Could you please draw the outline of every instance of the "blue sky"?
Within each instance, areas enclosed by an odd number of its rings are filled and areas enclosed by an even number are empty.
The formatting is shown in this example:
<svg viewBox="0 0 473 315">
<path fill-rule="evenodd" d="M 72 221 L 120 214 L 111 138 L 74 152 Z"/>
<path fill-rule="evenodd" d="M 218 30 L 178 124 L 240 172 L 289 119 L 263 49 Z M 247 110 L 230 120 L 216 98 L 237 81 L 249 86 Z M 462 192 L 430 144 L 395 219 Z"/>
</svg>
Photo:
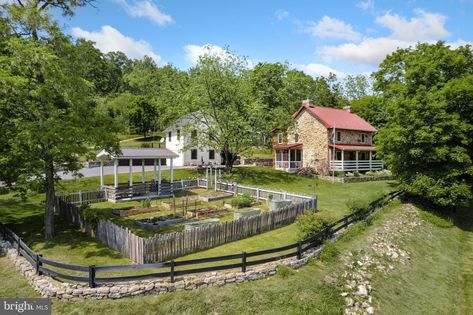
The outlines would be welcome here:
<svg viewBox="0 0 473 315">
<path fill-rule="evenodd" d="M 145 54 L 150 55 L 160 64 L 170 63 L 185 70 L 195 63 L 204 45 L 211 45 L 213 51 L 218 53 L 222 47 L 228 46 L 234 53 L 247 56 L 254 64 L 259 61 L 276 62 L 289 62 L 293 67 L 301 69 L 312 75 L 326 75 L 330 70 L 342 77 L 347 74 L 367 73 L 373 71 L 384 56 L 399 47 L 407 47 L 420 41 L 431 42 L 443 40 L 455 47 L 473 41 L 472 20 L 473 0 L 404 1 L 384 0 L 326 1 L 304 0 L 295 1 L 269 0 L 209 1 L 159 0 L 97 0 L 94 7 L 79 8 L 73 18 L 59 18 L 66 31 L 75 37 L 82 37 L 96 42 L 96 46 L 103 51 L 123 50 L 130 58 L 142 58 Z"/>
</svg>

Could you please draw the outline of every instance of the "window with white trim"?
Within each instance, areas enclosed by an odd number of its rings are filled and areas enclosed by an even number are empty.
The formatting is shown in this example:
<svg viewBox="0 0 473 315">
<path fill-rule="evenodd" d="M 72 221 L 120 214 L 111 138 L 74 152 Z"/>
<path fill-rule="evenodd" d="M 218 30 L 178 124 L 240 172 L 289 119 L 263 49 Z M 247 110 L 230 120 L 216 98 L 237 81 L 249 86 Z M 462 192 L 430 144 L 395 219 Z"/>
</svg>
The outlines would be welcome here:
<svg viewBox="0 0 473 315">
<path fill-rule="evenodd" d="M 191 159 L 193 160 L 197 160 L 198 156 L 197 149 L 192 149 L 191 152 Z"/>
<path fill-rule="evenodd" d="M 278 133 L 277 138 L 278 136 L 278 144 L 282 144 L 283 142 L 283 134 L 282 133 Z"/>
</svg>

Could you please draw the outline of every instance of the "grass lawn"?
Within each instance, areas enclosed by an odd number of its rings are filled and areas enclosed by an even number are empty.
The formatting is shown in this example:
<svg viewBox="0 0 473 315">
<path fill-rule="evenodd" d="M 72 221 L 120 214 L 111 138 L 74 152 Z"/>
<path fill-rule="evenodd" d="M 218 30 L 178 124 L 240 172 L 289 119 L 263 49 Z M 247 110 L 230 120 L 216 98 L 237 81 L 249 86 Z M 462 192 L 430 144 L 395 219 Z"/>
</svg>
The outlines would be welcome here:
<svg viewBox="0 0 473 315">
<path fill-rule="evenodd" d="M 100 314 L 106 312 L 113 314 L 253 314 L 343 314 L 344 303 L 339 286 L 327 281 L 327 277 L 333 277 L 342 273 L 346 268 L 338 255 L 322 262 L 314 261 L 298 270 L 282 272 L 273 277 L 253 282 L 182 292 L 176 292 L 158 296 L 149 296 L 110 300 L 77 302 L 53 301 L 53 314 Z M 471 314 L 473 310 L 473 216 L 471 209 L 462 209 L 454 219 L 455 225 L 449 228 L 442 228 L 426 221 L 399 243 L 401 247 L 409 252 L 411 259 L 408 264 L 395 263 L 395 268 L 387 275 L 375 274 L 372 280 L 374 304 L 378 313 L 387 314 Z M 380 230 L 385 221 L 395 217 L 403 210 L 403 205 L 394 201 L 391 205 L 381 210 L 367 227 L 357 230 L 353 237 L 340 239 L 335 246 L 341 254 L 351 251 L 362 250 L 366 245 L 366 239 Z M 23 279 L 19 279 L 14 267 L 4 257 L 0 257 L 0 281 L 6 284 L 0 290 L 0 296 L 36 296 Z M 266 241 L 269 246 L 277 235 L 272 231 L 260 235 L 262 241 Z M 243 241 L 250 247 L 252 243 L 250 238 Z M 201 252 L 187 257 L 201 257 Z M 291 230 L 293 225 L 281 229 Z M 215 248 L 205 251 L 210 254 Z M 227 247 L 228 252 L 234 249 Z"/>
</svg>

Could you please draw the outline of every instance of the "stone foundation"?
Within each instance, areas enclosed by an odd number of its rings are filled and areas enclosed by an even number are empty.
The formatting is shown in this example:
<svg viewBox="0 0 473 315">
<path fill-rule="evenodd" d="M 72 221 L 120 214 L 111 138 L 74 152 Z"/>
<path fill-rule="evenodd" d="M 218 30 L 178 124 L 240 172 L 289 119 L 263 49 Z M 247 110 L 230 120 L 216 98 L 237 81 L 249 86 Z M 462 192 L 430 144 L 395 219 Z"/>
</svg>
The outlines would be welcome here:
<svg viewBox="0 0 473 315">
<path fill-rule="evenodd" d="M 261 279 L 276 274 L 277 266 L 284 265 L 294 268 L 298 268 L 307 263 L 310 258 L 316 257 L 321 250 L 321 247 L 311 249 L 304 253 L 303 257 L 300 260 L 294 257 L 249 268 L 245 273 L 240 271 L 232 270 L 224 272 L 212 272 L 201 275 L 176 278 L 174 284 L 168 279 L 152 280 L 131 282 L 113 283 L 99 286 L 95 288 L 91 288 L 86 284 L 61 282 L 45 275 L 40 276 L 36 274 L 36 269 L 23 257 L 17 255 L 17 250 L 13 248 L 8 241 L 2 240 L 0 243 L 0 248 L 26 278 L 32 287 L 44 297 L 68 300 L 73 301 L 79 301 L 87 299 L 117 299 L 130 296 L 162 294 L 180 290 L 191 290 L 215 286 L 219 287 L 228 284 L 246 282 Z"/>
</svg>

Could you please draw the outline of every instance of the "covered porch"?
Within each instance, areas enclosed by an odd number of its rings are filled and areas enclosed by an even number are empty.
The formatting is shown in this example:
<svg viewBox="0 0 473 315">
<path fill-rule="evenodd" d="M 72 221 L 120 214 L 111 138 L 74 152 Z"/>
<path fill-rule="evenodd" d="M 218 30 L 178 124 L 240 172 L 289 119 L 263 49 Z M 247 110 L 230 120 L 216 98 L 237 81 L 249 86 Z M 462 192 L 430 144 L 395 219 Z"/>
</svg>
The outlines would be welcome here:
<svg viewBox="0 0 473 315">
<path fill-rule="evenodd" d="M 375 155 L 376 151 L 374 146 L 348 145 L 334 144 L 329 144 L 330 152 L 329 154 L 330 158 L 330 171 L 358 172 L 361 171 L 374 171 L 383 169 L 383 161 L 376 159 Z"/>
<path fill-rule="evenodd" d="M 118 155 L 108 153 L 104 150 L 100 152 L 97 156 L 100 162 L 100 182 L 101 188 L 105 191 L 106 197 L 109 201 L 114 202 L 136 200 L 145 199 L 155 197 L 165 197 L 173 194 L 174 173 L 173 160 L 179 156 L 176 153 L 164 148 L 135 149 L 123 148 Z M 112 160 L 114 167 L 114 181 L 113 185 L 104 185 L 104 176 L 103 165 L 106 160 Z M 129 167 L 129 180 L 125 183 L 119 183 L 118 167 Z M 161 166 L 166 164 L 166 159 L 169 159 L 170 163 L 169 167 L 170 177 L 169 181 L 164 182 L 161 175 Z M 137 183 L 133 183 L 133 166 L 137 163 L 141 163 L 141 181 Z M 145 165 L 153 163 L 153 180 L 146 183 L 145 174 Z"/>
<path fill-rule="evenodd" d="M 303 163 L 302 158 L 302 144 L 280 144 L 275 146 L 274 147 L 274 168 L 290 172 L 294 172 L 303 167 Z"/>
</svg>

